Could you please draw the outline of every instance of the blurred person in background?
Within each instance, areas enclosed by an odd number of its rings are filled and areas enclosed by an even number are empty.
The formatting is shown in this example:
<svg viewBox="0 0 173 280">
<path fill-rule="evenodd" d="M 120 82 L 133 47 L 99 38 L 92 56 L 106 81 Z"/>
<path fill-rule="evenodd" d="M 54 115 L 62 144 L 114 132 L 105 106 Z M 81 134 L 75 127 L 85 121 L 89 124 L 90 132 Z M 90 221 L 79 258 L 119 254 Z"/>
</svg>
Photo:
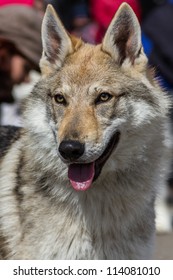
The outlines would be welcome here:
<svg viewBox="0 0 173 280">
<path fill-rule="evenodd" d="M 143 0 L 141 0 L 142 9 L 144 12 L 142 23 L 143 39 L 143 44 L 145 52 L 149 59 L 149 64 L 155 67 L 157 71 L 157 75 L 160 79 L 160 82 L 163 87 L 169 90 L 173 90 L 173 36 L 172 38 L 173 30 L 173 0 L 156 0 L 150 2 L 151 7 L 147 5 Z"/>
<path fill-rule="evenodd" d="M 139 0 L 125 0 L 127 1 L 121 0 L 90 0 L 90 10 L 91 16 L 93 19 L 93 20 L 97 22 L 98 26 L 97 31 L 95 35 L 95 41 L 96 43 L 100 43 L 107 29 L 107 28 L 115 13 L 118 9 L 120 5 L 124 2 L 128 3 L 131 6 L 139 20 L 140 22 L 141 16 L 141 9 L 140 5 Z"/>
<path fill-rule="evenodd" d="M 0 0 L 0 7 L 8 5 L 23 5 L 30 6 L 34 7 L 34 8 L 42 13 L 43 13 L 45 9 L 45 5 L 46 5 L 44 0 Z"/>
<path fill-rule="evenodd" d="M 53 0 L 46 0 L 44 1 L 48 4 L 52 4 L 54 7 L 64 25 L 69 32 L 77 36 L 82 38 L 85 42 L 94 43 L 95 43 L 95 35 L 97 27 L 97 23 L 96 22 L 92 20 L 90 12 L 90 1 L 88 0 L 57 0 L 59 1 Z"/>
<path fill-rule="evenodd" d="M 167 2 L 169 1 L 167 0 L 152 0 L 148 1 L 144 0 L 139 0 L 140 4 L 141 4 L 142 12 L 142 20 L 144 20 L 150 13 L 151 12 L 156 8 L 163 5 Z"/>
<path fill-rule="evenodd" d="M 19 4 L 32 6 L 33 5 L 33 1 L 35 0 L 0 0 L 0 4 L 1 8 L 3 6 L 14 4 Z"/>
<path fill-rule="evenodd" d="M 40 12 L 41 15 L 44 16 L 44 13 L 46 8 L 46 4 L 47 4 L 45 0 L 33 0 L 32 3 L 33 7 L 39 12 Z"/>
<path fill-rule="evenodd" d="M 32 5 L 31 1 L 23 1 L 26 5 L 13 5 L 10 3 L 7 4 L 8 1 L 2 1 L 0 0 L 0 4 L 2 3 L 0 7 L 0 106 L 0 124 L 17 124 L 15 123 L 7 123 L 2 121 L 4 117 L 7 118 L 11 111 L 7 110 L 9 103 L 14 104 L 15 99 L 13 94 L 14 86 L 23 83 L 30 84 L 30 71 L 33 70 L 39 72 L 39 62 L 41 55 L 42 51 L 41 38 L 41 28 L 42 16 L 36 10 Z M 21 93 L 21 97 L 25 96 L 26 86 Z M 6 2 L 7 5 L 2 5 L 4 4 L 1 2 Z"/>
<path fill-rule="evenodd" d="M 47 5 L 48 4 L 52 4 L 57 12 L 67 30 L 70 32 L 72 32 L 75 28 L 79 28 L 83 26 L 88 23 L 89 19 L 89 12 L 88 1 L 86 0 L 46 0 Z"/>
</svg>

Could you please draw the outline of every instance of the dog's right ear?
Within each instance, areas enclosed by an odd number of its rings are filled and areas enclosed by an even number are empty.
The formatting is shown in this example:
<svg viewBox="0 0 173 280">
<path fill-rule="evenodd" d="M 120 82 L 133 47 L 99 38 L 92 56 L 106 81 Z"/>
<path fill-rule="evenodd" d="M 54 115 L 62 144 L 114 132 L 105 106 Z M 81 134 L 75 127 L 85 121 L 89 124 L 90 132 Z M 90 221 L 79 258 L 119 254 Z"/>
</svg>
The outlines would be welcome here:
<svg viewBox="0 0 173 280">
<path fill-rule="evenodd" d="M 70 37 L 67 33 L 63 25 L 57 15 L 52 5 L 48 5 L 45 14 L 42 25 L 42 39 L 43 51 L 42 56 L 40 61 L 40 65 L 41 71 L 43 75 L 48 75 L 53 71 L 60 68 L 62 65 L 67 55 L 73 52 L 73 46 L 72 41 Z"/>
</svg>

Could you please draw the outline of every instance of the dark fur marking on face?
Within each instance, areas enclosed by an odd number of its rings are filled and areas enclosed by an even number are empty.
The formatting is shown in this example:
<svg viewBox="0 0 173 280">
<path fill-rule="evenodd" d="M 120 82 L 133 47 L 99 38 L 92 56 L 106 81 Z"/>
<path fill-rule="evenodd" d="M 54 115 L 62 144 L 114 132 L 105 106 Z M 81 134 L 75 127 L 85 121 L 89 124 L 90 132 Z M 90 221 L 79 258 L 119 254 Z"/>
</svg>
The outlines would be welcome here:
<svg viewBox="0 0 173 280">
<path fill-rule="evenodd" d="M 51 100 L 52 104 L 51 107 L 52 105 L 52 116 L 51 116 L 53 119 L 54 123 L 57 123 L 56 114 L 56 106 L 54 106 L 53 99 Z"/>
<path fill-rule="evenodd" d="M 70 140 L 68 139 L 75 140 L 79 140 L 80 138 L 80 130 L 79 126 L 80 126 L 79 116 L 73 116 L 72 120 L 71 120 L 70 124 L 68 124 L 64 132 L 64 139 L 62 140 Z"/>
<path fill-rule="evenodd" d="M 127 87 L 123 89 L 122 90 L 122 91 L 126 97 L 127 99 L 129 94 L 130 96 L 130 97 L 137 101 L 144 100 L 150 105 L 157 109 L 158 105 L 157 106 L 157 101 L 151 92 L 151 91 L 146 85 L 141 82 L 139 83 L 133 84 L 133 88 L 132 86 Z"/>
<path fill-rule="evenodd" d="M 51 96 L 49 92 L 48 93 L 46 97 L 46 105 L 47 103 L 46 110 L 46 114 L 48 122 L 52 119 L 52 116 L 50 115 L 52 115 L 48 105 L 50 101 Z"/>
<path fill-rule="evenodd" d="M 80 135 L 79 134 L 76 130 L 71 130 L 73 131 L 69 131 L 68 134 L 65 135 L 64 140 L 70 140 L 68 139 L 72 140 L 76 140 L 80 139 Z"/>
<path fill-rule="evenodd" d="M 52 118 L 52 114 L 50 109 L 48 105 L 46 107 L 46 112 L 48 123 L 50 127 L 53 134 L 56 145 L 57 145 L 56 133 L 52 126 L 50 125 L 50 121 L 54 120 L 53 121 L 55 126 L 55 113 L 53 108 L 52 112 L 53 110 L 53 120 Z M 49 92 L 46 98 L 46 104 L 47 104 L 51 103 L 50 98 L 51 94 L 50 96 Z"/>
</svg>

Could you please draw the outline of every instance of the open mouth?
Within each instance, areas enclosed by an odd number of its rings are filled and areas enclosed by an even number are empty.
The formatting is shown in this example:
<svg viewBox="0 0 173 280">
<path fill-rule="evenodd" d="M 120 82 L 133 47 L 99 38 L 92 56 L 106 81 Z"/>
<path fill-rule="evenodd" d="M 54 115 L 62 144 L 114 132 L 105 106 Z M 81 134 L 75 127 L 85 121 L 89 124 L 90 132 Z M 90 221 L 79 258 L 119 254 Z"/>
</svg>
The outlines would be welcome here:
<svg viewBox="0 0 173 280">
<path fill-rule="evenodd" d="M 112 137 L 109 142 L 107 146 L 101 156 L 95 161 L 90 163 L 82 164 L 71 164 L 69 167 L 68 172 L 68 176 L 72 186 L 75 190 L 85 191 L 86 190 L 91 187 L 92 182 L 96 180 L 100 174 L 104 165 L 117 145 L 119 141 L 120 136 L 120 132 L 118 130 Z"/>
</svg>

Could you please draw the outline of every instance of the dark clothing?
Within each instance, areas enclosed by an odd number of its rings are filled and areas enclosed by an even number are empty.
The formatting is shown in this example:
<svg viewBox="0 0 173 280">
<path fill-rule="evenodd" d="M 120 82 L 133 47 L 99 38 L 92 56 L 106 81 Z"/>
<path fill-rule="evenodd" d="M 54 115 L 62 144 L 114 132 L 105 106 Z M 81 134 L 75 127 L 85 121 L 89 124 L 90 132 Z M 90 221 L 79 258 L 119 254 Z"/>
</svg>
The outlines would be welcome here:
<svg viewBox="0 0 173 280">
<path fill-rule="evenodd" d="M 64 25 L 67 29 L 69 31 L 71 31 L 73 28 L 73 19 L 76 17 L 88 17 L 88 1 L 86 0 L 53 0 L 49 1 L 46 1 L 52 4 L 60 17 Z"/>
<path fill-rule="evenodd" d="M 11 83 L 10 84 L 10 79 L 6 78 L 9 77 L 4 73 L 0 71 L 0 103 L 3 102 L 5 102 L 10 103 L 14 101 L 14 100 L 11 94 L 12 88 L 13 87 Z"/>
<path fill-rule="evenodd" d="M 143 24 L 143 30 L 147 35 L 153 44 L 153 48 L 152 52 L 149 57 L 149 62 L 157 68 L 161 75 L 173 86 L 173 29 L 173 4 L 166 4 L 161 7 L 157 8 L 150 13 L 147 17 Z"/>
<path fill-rule="evenodd" d="M 151 11 L 152 13 L 152 10 L 160 6 L 165 4 L 168 1 L 166 0 L 148 0 L 150 1 L 146 0 L 141 0 L 138 2 L 140 2 L 142 10 L 142 16 L 143 20 L 146 16 L 148 16 Z"/>
</svg>

